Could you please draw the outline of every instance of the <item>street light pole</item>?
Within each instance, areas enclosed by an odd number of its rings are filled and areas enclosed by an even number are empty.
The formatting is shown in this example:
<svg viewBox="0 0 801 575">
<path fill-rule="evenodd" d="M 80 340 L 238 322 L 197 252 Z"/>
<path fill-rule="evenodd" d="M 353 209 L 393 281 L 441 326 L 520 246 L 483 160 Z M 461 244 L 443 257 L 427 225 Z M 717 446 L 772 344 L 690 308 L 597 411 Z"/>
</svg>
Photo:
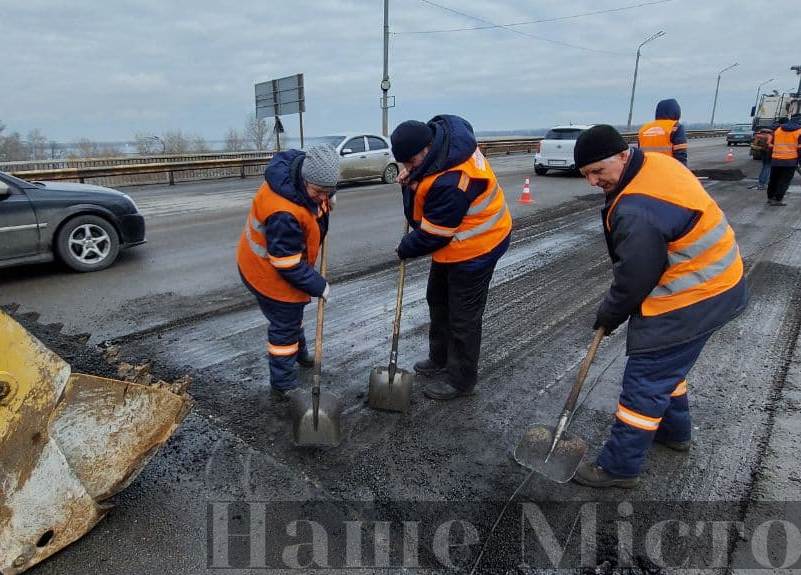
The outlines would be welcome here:
<svg viewBox="0 0 801 575">
<path fill-rule="evenodd" d="M 388 129 L 388 92 L 391 86 L 390 84 L 388 68 L 389 52 L 389 0 L 384 0 L 384 32 L 383 55 L 383 75 L 380 87 L 382 91 L 382 100 L 381 104 L 382 110 L 382 133 L 386 138 L 389 134 Z"/>
<path fill-rule="evenodd" d="M 722 74 L 732 68 L 736 67 L 739 63 L 734 63 L 720 71 L 717 77 L 717 81 L 715 94 L 711 119 L 710 124 L 711 127 L 714 128 L 714 122 L 717 102 L 719 90 L 719 86 Z"/>
<path fill-rule="evenodd" d="M 629 110 L 627 124 L 627 131 L 631 130 L 633 107 L 638 71 L 639 61 L 642 47 L 649 42 L 665 35 L 665 31 L 660 31 L 647 39 L 638 46 L 636 57 L 634 74 L 631 93 Z"/>
<path fill-rule="evenodd" d="M 759 84 L 757 90 L 755 103 L 754 110 L 754 116 L 756 113 L 756 109 L 759 104 L 759 97 L 761 89 L 762 86 L 774 81 L 774 79 L 770 79 Z"/>
<path fill-rule="evenodd" d="M 796 72 L 799 76 L 799 84 L 798 89 L 796 95 L 796 97 L 801 98 L 801 66 L 793 66 L 792 65 L 791 70 Z"/>
</svg>

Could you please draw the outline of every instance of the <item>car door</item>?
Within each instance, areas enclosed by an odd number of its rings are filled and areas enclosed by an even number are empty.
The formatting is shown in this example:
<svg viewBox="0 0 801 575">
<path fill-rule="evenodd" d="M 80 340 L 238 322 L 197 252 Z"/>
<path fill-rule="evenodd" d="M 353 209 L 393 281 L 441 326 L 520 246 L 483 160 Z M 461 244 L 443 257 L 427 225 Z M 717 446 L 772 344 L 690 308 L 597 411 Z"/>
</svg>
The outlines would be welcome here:
<svg viewBox="0 0 801 575">
<path fill-rule="evenodd" d="M 350 180 L 369 177 L 368 160 L 364 136 L 358 136 L 346 140 L 341 149 L 341 154 L 342 158 L 341 165 L 341 176 L 343 180 Z"/>
<path fill-rule="evenodd" d="M 374 136 L 367 136 L 369 167 L 371 176 L 376 177 L 381 177 L 390 158 L 389 146 L 384 139 Z"/>
<path fill-rule="evenodd" d="M 38 254 L 40 241 L 39 226 L 34 209 L 24 190 L 6 182 L 0 178 L 0 260 L 6 260 L 21 257 L 34 255 Z"/>
</svg>

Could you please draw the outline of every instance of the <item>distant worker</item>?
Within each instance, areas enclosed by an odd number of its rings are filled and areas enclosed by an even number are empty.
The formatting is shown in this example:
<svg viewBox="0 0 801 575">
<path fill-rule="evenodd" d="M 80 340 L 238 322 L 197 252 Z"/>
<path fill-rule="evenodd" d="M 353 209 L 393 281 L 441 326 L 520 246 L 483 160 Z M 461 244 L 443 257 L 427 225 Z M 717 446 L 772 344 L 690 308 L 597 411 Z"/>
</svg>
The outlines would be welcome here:
<svg viewBox="0 0 801 575">
<path fill-rule="evenodd" d="M 677 451 L 688 451 L 691 443 L 691 424 L 687 394 L 687 376 L 711 334 L 745 309 L 747 298 L 742 262 L 735 236 L 719 206 L 688 169 L 663 155 L 630 148 L 612 126 L 598 125 L 579 135 L 574 151 L 576 165 L 592 186 L 601 186 L 607 199 L 602 211 L 603 227 L 613 266 L 613 282 L 598 310 L 594 328 L 609 334 L 628 319 L 627 360 L 612 431 L 596 462 L 586 462 L 579 467 L 574 481 L 593 487 L 634 487 L 638 482 L 641 467 L 653 440 Z"/>
<path fill-rule="evenodd" d="M 765 190 L 769 180 L 771 169 L 771 163 L 772 159 L 771 154 L 773 138 L 773 130 L 766 128 L 761 128 L 754 136 L 753 146 L 756 151 L 758 156 L 762 163 L 761 170 L 758 179 L 757 190 Z"/>
<path fill-rule="evenodd" d="M 240 274 L 246 286 L 255 296 L 262 312 L 269 322 L 267 352 L 269 357 L 271 396 L 278 401 L 285 399 L 285 394 L 298 386 L 296 362 L 305 367 L 312 367 L 314 359 L 307 349 L 302 323 L 304 308 L 312 297 L 329 298 L 330 286 L 314 268 L 321 243 L 327 232 L 329 220 L 329 202 L 335 191 L 340 169 L 339 156 L 331 146 L 317 146 L 306 151 L 289 150 L 275 154 L 265 171 L 265 179 L 253 200 L 238 247 L 237 260 Z"/>
<path fill-rule="evenodd" d="M 801 147 L 801 115 L 794 115 L 791 119 L 784 122 L 775 130 L 773 137 L 771 160 L 771 169 L 767 192 L 767 203 L 772 206 L 785 206 L 783 199 L 792 181 L 795 171 L 798 167 Z"/>
<path fill-rule="evenodd" d="M 664 99 L 657 104 L 655 115 L 655 120 L 644 124 L 640 129 L 638 135 L 638 146 L 644 152 L 657 152 L 671 156 L 686 165 L 688 146 L 686 132 L 682 124 L 680 124 L 681 109 L 676 99 Z"/>
<path fill-rule="evenodd" d="M 433 259 L 426 289 L 430 315 L 429 358 L 414 365 L 416 373 L 431 377 L 445 376 L 425 387 L 424 394 L 431 399 L 448 400 L 472 394 L 477 384 L 483 315 L 490 283 L 497 261 L 506 251 L 509 245 L 512 220 L 502 189 L 489 163 L 478 148 L 472 127 L 465 119 L 451 115 L 439 115 L 428 122 L 406 121 L 397 126 L 391 137 L 393 155 L 404 167 L 397 178 L 402 187 L 405 216 L 413 230 L 404 237 L 397 249 L 398 258 L 405 259 L 431 255 Z"/>
</svg>

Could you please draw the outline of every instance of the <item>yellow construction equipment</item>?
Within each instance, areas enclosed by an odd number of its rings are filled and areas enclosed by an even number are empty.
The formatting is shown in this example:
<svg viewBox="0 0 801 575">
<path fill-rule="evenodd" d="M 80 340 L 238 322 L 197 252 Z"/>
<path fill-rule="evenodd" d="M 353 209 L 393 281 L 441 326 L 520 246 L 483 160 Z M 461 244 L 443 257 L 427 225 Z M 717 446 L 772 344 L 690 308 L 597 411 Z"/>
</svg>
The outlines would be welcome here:
<svg viewBox="0 0 801 575">
<path fill-rule="evenodd" d="M 102 502 L 129 485 L 156 451 L 173 433 L 191 407 L 191 397 L 160 386 L 147 385 L 72 373 L 70 366 L 36 339 L 8 315 L 0 310 L 0 573 L 7 575 L 21 573 L 83 536 L 107 513 L 110 507 Z"/>
</svg>

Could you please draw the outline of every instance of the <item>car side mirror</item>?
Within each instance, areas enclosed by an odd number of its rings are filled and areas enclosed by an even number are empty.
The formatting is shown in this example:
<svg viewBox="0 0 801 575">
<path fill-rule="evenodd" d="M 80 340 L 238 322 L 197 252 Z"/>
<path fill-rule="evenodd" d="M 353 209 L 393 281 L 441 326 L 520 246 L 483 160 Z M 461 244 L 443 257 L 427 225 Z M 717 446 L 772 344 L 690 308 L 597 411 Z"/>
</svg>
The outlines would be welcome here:
<svg viewBox="0 0 801 575">
<path fill-rule="evenodd" d="M 345 155 L 353 153 L 353 150 L 349 148 L 345 148 L 341 151 L 341 155 Z"/>
<path fill-rule="evenodd" d="M 0 181 L 0 197 L 5 197 L 10 195 L 11 191 L 9 185 L 4 182 Z"/>
</svg>

